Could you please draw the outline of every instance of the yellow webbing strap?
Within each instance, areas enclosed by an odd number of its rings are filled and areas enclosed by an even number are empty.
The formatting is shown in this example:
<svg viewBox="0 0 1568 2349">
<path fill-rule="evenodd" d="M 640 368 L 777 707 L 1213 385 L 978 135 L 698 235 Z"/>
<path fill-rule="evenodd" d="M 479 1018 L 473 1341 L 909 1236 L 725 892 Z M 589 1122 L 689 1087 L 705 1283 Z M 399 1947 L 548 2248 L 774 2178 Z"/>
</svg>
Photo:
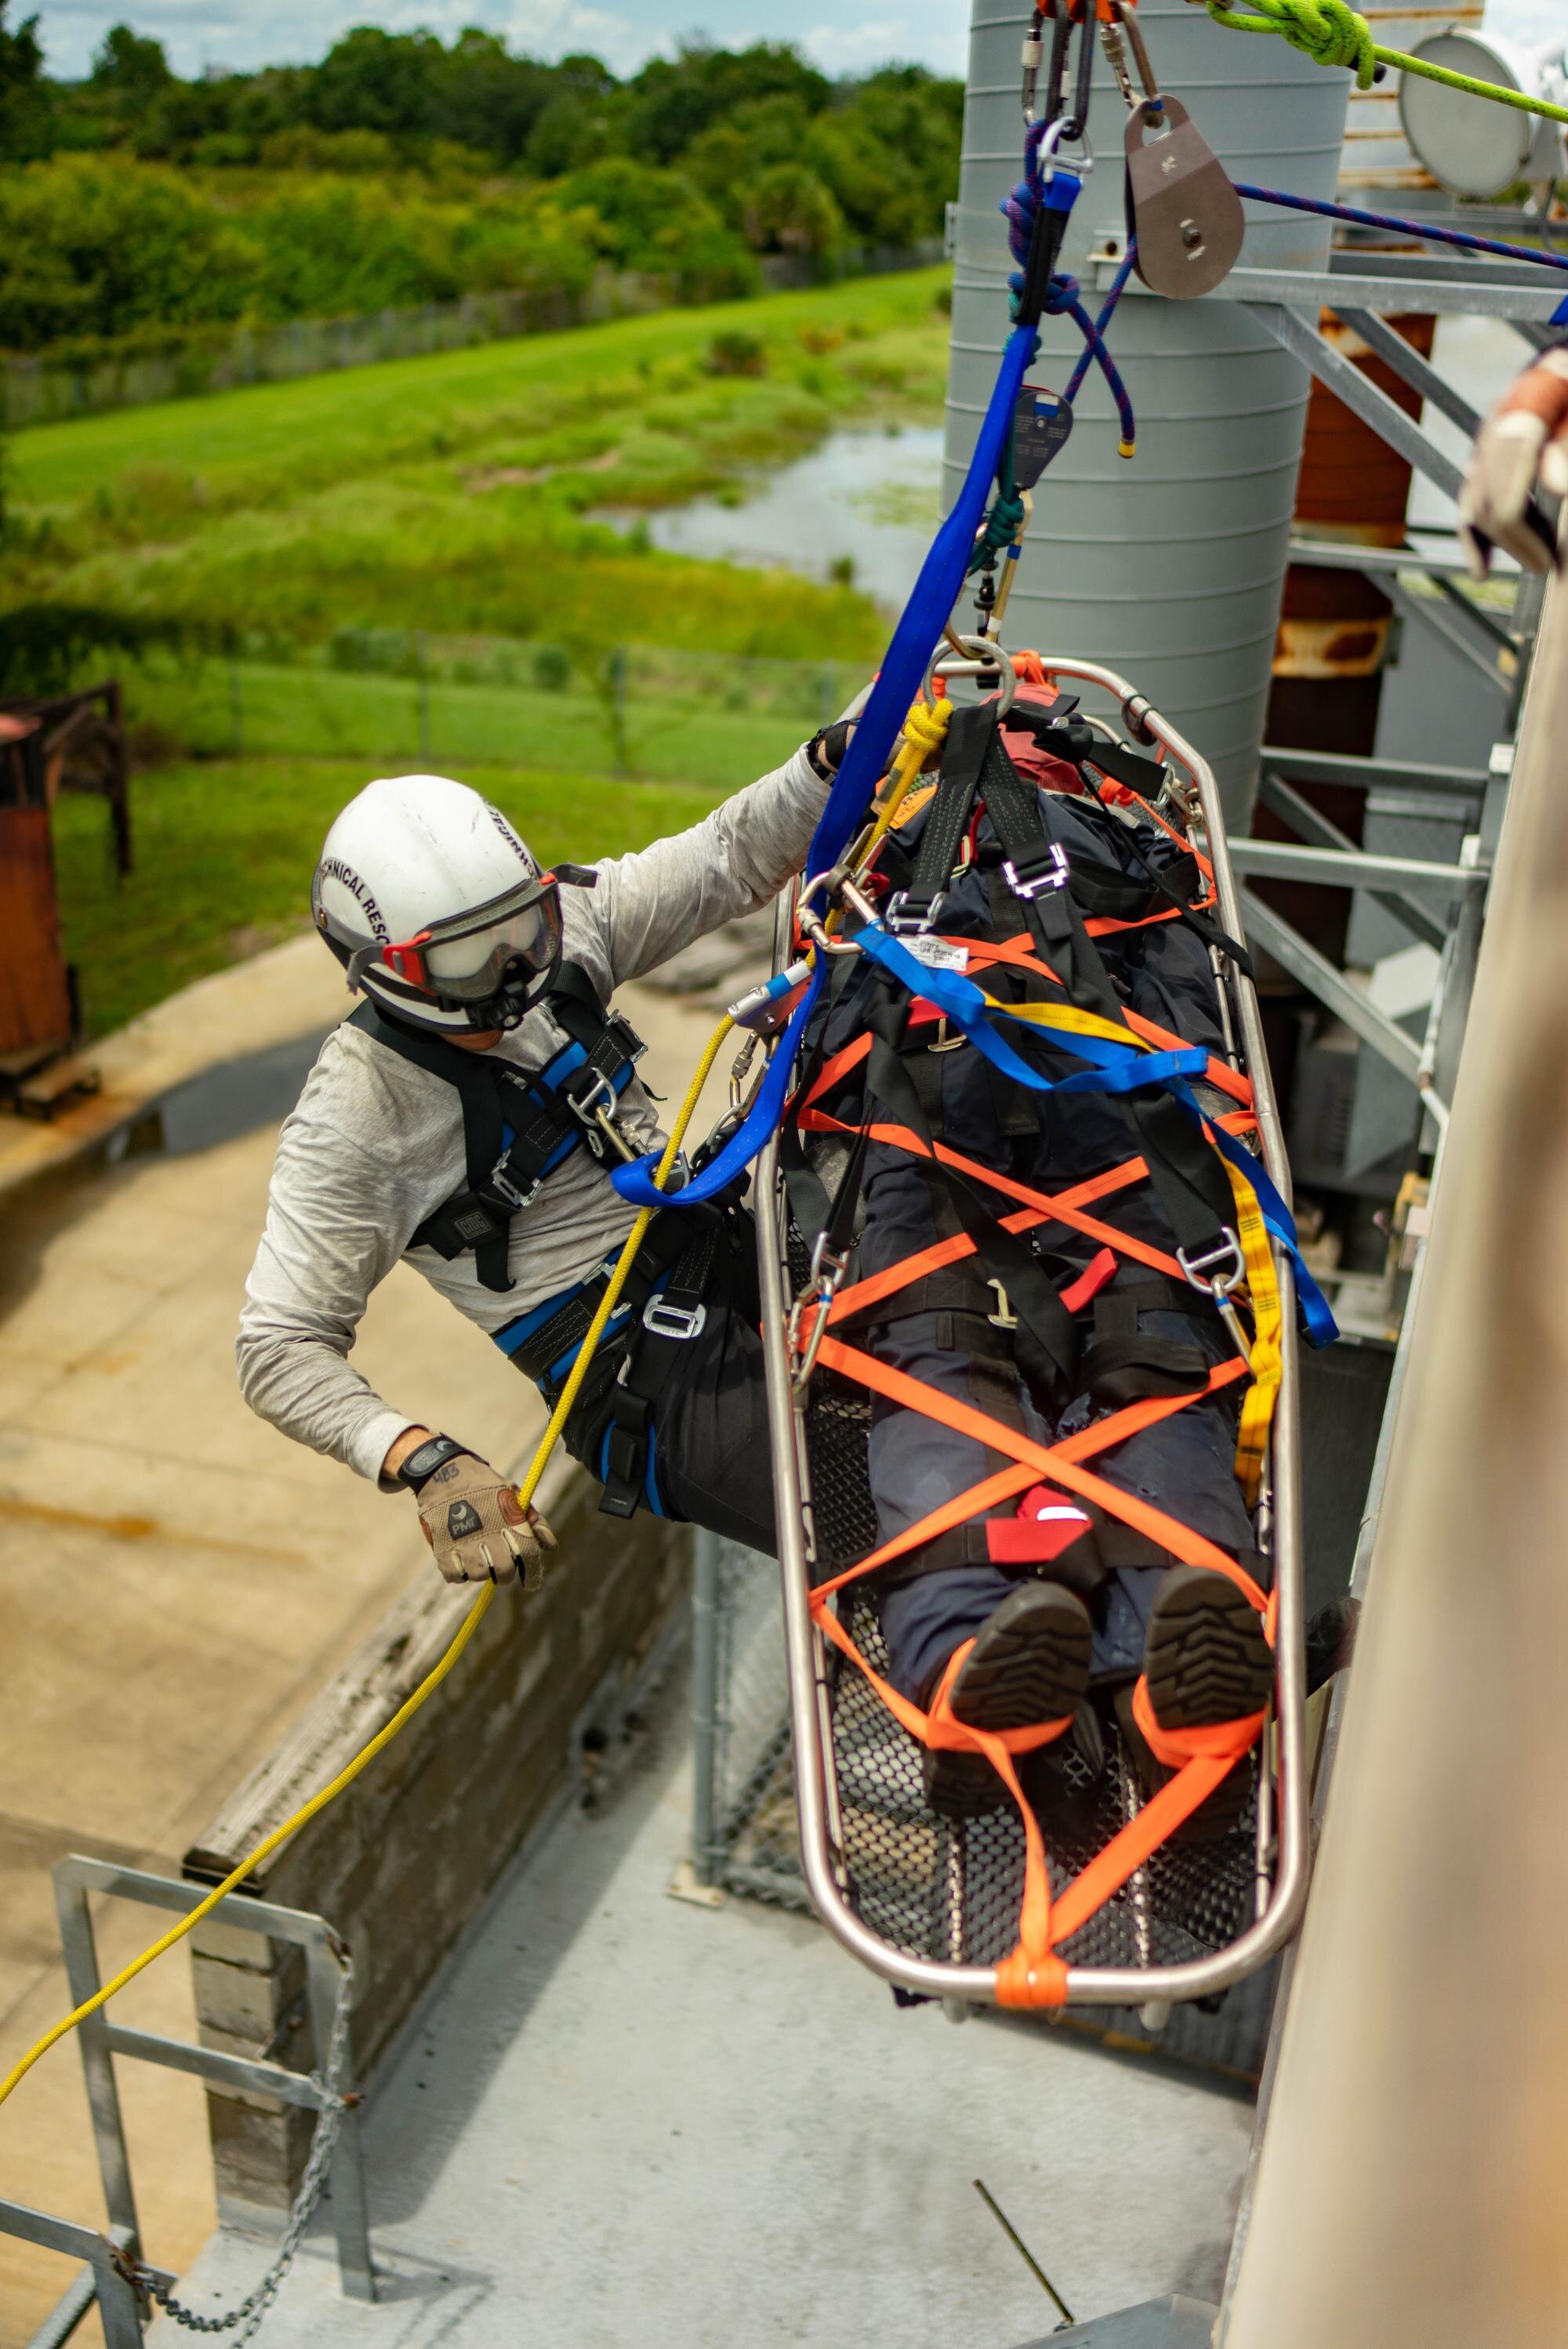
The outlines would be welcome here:
<svg viewBox="0 0 1568 2349">
<path fill-rule="evenodd" d="M 1273 1256 L 1257 1195 L 1243 1172 L 1221 1154 L 1237 1207 L 1237 1236 L 1246 1268 L 1247 1288 L 1253 1313 L 1254 1331 L 1250 1361 L 1253 1376 L 1242 1404 L 1234 1467 L 1249 1507 L 1256 1505 L 1270 1426 L 1282 1377 L 1283 1318 Z M 1154 1049 L 1123 1028 L 1077 1007 L 1034 1004 L 1000 1004 L 986 995 L 987 1009 L 1002 1016 L 1062 1032 L 1095 1036 L 1147 1051 Z"/>
<path fill-rule="evenodd" d="M 44 2033 L 0 2082 L 1 2105 L 44 2054 L 195 1928 L 288 1837 L 329 1806 L 393 1741 L 455 1666 L 495 1597 L 495 1584 L 482 1588 L 443 1655 L 386 1724 L 332 1780 L 248 1853 L 201 1902 L 86 2001 Z M 542 1439 L 517 1492 L 522 1506 L 528 1506 L 576 1399 L 655 1212 L 647 1207 L 639 1213 Z M 707 1043 L 675 1121 L 653 1180 L 660 1188 L 666 1183 L 704 1085 L 733 1022 L 727 1014 Z"/>
<path fill-rule="evenodd" d="M 1249 1507 L 1256 1504 L 1269 1430 L 1282 1377 L 1283 1318 L 1280 1297 L 1270 1243 L 1256 1193 L 1243 1172 L 1224 1157 L 1237 1211 L 1237 1236 L 1246 1267 L 1247 1288 L 1253 1316 L 1253 1341 L 1250 1358 L 1253 1378 L 1244 1395 L 1239 1422 L 1235 1469 Z"/>
</svg>

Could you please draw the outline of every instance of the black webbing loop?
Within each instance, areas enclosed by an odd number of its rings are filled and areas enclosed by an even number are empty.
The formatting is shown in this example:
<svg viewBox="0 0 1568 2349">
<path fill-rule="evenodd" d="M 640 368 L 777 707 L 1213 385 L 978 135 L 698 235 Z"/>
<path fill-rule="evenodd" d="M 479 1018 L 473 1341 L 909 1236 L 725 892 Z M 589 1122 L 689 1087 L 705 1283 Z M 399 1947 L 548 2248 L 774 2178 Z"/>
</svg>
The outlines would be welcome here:
<svg viewBox="0 0 1568 2349">
<path fill-rule="evenodd" d="M 996 1220 L 976 1182 L 937 1158 L 930 1121 L 910 1071 L 900 1055 L 908 1019 L 908 1000 L 897 1001 L 885 985 L 876 988 L 868 1023 L 874 1040 L 867 1063 L 868 1127 L 871 1123 L 870 1096 L 874 1095 L 926 1148 L 911 1161 L 922 1173 L 944 1185 L 960 1226 L 991 1274 L 1003 1284 L 1018 1320 L 1015 1347 L 1020 1368 L 1046 1392 L 1065 1402 L 1074 1391 L 1078 1333 L 1053 1283 L 1029 1246 Z"/>
</svg>

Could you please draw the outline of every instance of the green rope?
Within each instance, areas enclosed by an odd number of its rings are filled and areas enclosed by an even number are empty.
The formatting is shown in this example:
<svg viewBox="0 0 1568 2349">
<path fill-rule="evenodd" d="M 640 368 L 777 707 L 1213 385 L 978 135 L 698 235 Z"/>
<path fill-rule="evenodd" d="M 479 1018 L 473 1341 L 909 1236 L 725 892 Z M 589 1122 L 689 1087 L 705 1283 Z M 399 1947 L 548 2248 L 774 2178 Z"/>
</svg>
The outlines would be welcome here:
<svg viewBox="0 0 1568 2349">
<path fill-rule="evenodd" d="M 1344 0 L 1249 0 L 1257 14 L 1246 15 L 1232 10 L 1220 0 L 1205 0 L 1210 16 L 1218 25 L 1251 32 L 1279 35 L 1290 46 L 1323 65 L 1354 69 L 1359 88 L 1370 88 L 1378 63 L 1561 123 L 1568 123 L 1568 109 L 1470 77 L 1375 44 L 1367 20 Z"/>
</svg>

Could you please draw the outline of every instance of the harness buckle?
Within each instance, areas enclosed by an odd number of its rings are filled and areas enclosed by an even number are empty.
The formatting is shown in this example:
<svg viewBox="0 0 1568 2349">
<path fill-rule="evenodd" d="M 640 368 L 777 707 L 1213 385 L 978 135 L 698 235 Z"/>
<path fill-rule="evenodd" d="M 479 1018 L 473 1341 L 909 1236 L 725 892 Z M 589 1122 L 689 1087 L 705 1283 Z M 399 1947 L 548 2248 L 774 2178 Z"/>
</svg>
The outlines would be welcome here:
<svg viewBox="0 0 1568 2349">
<path fill-rule="evenodd" d="M 910 893 L 905 889 L 894 893 L 889 900 L 882 917 L 885 926 L 895 935 L 926 933 L 933 927 L 945 901 L 946 891 L 939 891 L 932 899 L 923 914 L 911 914 L 908 909 Z"/>
<path fill-rule="evenodd" d="M 1221 1239 L 1212 1249 L 1191 1256 L 1179 1246 L 1174 1253 L 1187 1282 L 1196 1289 L 1208 1293 L 1216 1299 L 1230 1296 L 1245 1277 L 1245 1261 L 1235 1229 L 1228 1226 L 1221 1227 Z"/>
<path fill-rule="evenodd" d="M 1020 876 L 1016 862 L 1009 859 L 1004 860 L 1002 871 L 1012 894 L 1028 903 L 1047 891 L 1063 890 L 1068 886 L 1070 874 L 1067 854 L 1057 843 L 1047 843 L 1050 863 L 1049 868 L 1040 874 L 1029 876 Z"/>
<path fill-rule="evenodd" d="M 639 1154 L 621 1132 L 613 1115 L 619 1098 L 614 1087 L 602 1071 L 593 1071 L 591 1082 L 580 1090 L 561 1089 L 573 1112 L 585 1128 L 584 1140 L 592 1154 L 603 1161 L 611 1150 L 624 1163 L 631 1164 Z"/>
<path fill-rule="evenodd" d="M 700 1300 L 688 1307 L 670 1301 L 660 1292 L 647 1299 L 641 1316 L 643 1329 L 652 1335 L 679 1341 L 690 1340 L 697 1337 L 707 1323 L 707 1306 Z"/>
<path fill-rule="evenodd" d="M 496 1161 L 490 1176 L 490 1186 L 516 1214 L 531 1205 L 542 1187 L 542 1177 L 535 1176 L 525 1190 L 519 1189 L 506 1171 L 508 1161 L 505 1154 Z"/>
<path fill-rule="evenodd" d="M 1018 1317 L 1013 1309 L 1008 1291 L 1002 1281 L 993 1278 L 986 1280 L 986 1287 L 996 1294 L 996 1309 L 985 1315 L 988 1323 L 1005 1330 L 1016 1330 L 1019 1326 Z"/>
<path fill-rule="evenodd" d="M 625 1061 L 634 1064 L 645 1055 L 648 1046 L 623 1013 L 612 1011 L 605 1021 L 605 1032 Z"/>
</svg>

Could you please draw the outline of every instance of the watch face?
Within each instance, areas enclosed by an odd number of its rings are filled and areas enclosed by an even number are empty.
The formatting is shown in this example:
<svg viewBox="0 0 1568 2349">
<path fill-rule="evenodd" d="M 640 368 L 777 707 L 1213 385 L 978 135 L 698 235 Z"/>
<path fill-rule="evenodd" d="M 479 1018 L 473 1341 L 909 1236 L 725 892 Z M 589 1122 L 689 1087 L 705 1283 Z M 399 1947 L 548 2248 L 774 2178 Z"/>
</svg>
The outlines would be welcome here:
<svg viewBox="0 0 1568 2349">
<path fill-rule="evenodd" d="M 401 1479 L 413 1486 L 423 1483 L 447 1460 L 459 1454 L 462 1447 L 445 1436 L 428 1439 L 407 1456 L 398 1473 Z"/>
</svg>

